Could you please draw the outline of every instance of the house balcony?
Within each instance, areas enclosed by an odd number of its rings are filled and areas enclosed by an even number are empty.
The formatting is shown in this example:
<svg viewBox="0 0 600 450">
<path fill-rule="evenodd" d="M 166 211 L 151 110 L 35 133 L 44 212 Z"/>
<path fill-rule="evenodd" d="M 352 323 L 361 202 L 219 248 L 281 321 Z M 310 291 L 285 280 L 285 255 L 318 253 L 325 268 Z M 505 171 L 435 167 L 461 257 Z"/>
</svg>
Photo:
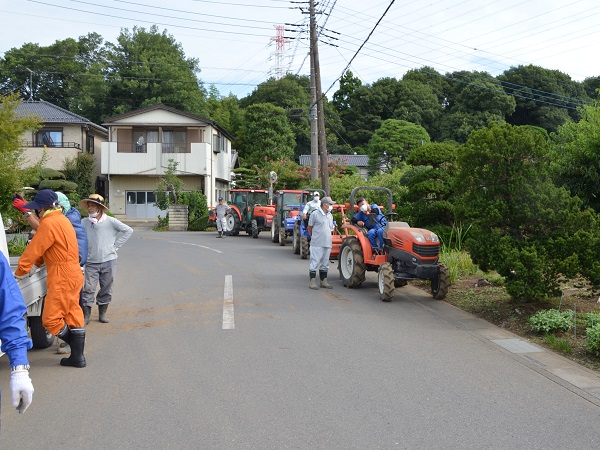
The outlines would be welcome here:
<svg viewBox="0 0 600 450">
<path fill-rule="evenodd" d="M 80 144 L 73 142 L 65 142 L 51 146 L 43 145 L 39 146 L 35 143 L 31 142 L 24 142 L 23 163 L 23 167 L 25 168 L 33 166 L 43 160 L 45 167 L 57 170 L 62 170 L 65 159 L 72 159 L 82 152 Z"/>
<path fill-rule="evenodd" d="M 101 149 L 101 173 L 107 175 L 142 175 L 159 176 L 163 175 L 168 167 L 170 158 L 178 163 L 177 169 L 180 174 L 195 175 L 210 176 L 216 166 L 216 160 L 213 161 L 213 155 L 210 145 L 205 143 L 172 144 L 156 143 L 147 143 L 143 144 L 116 142 L 103 142 Z"/>
</svg>

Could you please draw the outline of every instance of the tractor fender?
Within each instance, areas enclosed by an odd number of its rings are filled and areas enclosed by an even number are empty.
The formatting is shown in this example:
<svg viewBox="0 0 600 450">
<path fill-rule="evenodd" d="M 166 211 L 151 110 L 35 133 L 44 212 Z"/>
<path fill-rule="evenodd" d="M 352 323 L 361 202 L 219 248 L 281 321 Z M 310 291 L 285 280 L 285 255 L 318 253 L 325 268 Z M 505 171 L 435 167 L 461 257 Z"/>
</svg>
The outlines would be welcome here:
<svg viewBox="0 0 600 450">
<path fill-rule="evenodd" d="M 364 259 L 366 261 L 372 259 L 373 251 L 370 243 L 365 233 L 363 233 L 359 227 L 348 223 L 341 226 L 344 231 L 346 236 L 350 235 L 357 238 L 362 248 Z"/>
</svg>

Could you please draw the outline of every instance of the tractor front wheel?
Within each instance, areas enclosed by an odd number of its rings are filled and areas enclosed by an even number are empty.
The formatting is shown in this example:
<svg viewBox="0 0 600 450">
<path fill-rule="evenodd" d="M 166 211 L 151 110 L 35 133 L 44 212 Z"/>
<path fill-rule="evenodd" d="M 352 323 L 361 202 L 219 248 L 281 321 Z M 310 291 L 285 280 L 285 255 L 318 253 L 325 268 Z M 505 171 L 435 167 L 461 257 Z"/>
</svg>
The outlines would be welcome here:
<svg viewBox="0 0 600 450">
<path fill-rule="evenodd" d="M 339 259 L 338 266 L 339 274 L 344 286 L 351 288 L 360 286 L 364 282 L 365 278 L 366 267 L 364 261 L 364 256 L 362 248 L 357 238 L 353 237 L 348 237 L 343 239 L 338 258 Z"/>
<path fill-rule="evenodd" d="M 259 234 L 258 224 L 256 220 L 252 220 L 251 223 L 251 230 L 252 238 L 257 239 Z"/>
<path fill-rule="evenodd" d="M 231 236 L 235 236 L 239 235 L 240 230 L 241 226 L 240 218 L 235 211 L 228 211 L 225 216 L 226 221 L 225 228 L 225 234 Z"/>
<path fill-rule="evenodd" d="M 395 287 L 394 276 L 394 272 L 391 264 L 387 262 L 380 265 L 378 273 L 378 288 L 379 286 L 380 299 L 385 302 L 391 302 L 393 298 L 394 294 Z"/>
<path fill-rule="evenodd" d="M 300 255 L 301 259 L 308 259 L 310 254 L 310 244 L 307 236 L 300 236 Z"/>
<path fill-rule="evenodd" d="M 276 222 L 274 219 L 271 224 L 271 239 L 273 243 L 278 243 L 279 241 L 279 227 L 277 227 Z"/>
<path fill-rule="evenodd" d="M 437 300 L 442 300 L 446 298 L 450 284 L 448 267 L 444 264 L 438 264 L 438 272 L 436 276 L 431 281 L 431 289 L 433 298 Z"/>
<path fill-rule="evenodd" d="M 281 246 L 285 246 L 287 242 L 287 238 L 286 229 L 287 228 L 279 226 L 281 227 L 278 227 L 279 231 L 279 245 Z"/>
<path fill-rule="evenodd" d="M 299 222 L 296 222 L 293 229 L 293 234 L 292 243 L 293 253 L 295 254 L 299 254 L 300 252 L 300 238 L 299 233 L 300 235 L 299 227 Z"/>
</svg>

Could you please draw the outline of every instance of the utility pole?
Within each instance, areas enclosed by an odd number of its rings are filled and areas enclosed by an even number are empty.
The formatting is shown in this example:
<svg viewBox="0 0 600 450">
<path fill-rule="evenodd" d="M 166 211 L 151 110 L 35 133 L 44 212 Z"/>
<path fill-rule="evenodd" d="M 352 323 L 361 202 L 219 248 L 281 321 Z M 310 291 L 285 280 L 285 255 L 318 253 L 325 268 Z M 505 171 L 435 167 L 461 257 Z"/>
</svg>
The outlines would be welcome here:
<svg viewBox="0 0 600 450">
<path fill-rule="evenodd" d="M 314 5 L 314 0 L 309 0 L 310 27 L 311 45 L 311 52 L 315 75 L 315 91 L 317 103 L 318 140 L 318 144 L 320 156 L 320 172 L 322 183 L 322 188 L 328 196 L 330 194 L 328 163 L 326 144 L 325 125 L 323 105 L 323 99 L 320 72 L 320 66 L 318 52 L 318 42 L 316 30 L 316 23 Z"/>
<path fill-rule="evenodd" d="M 310 125 L 311 160 L 311 182 L 319 178 L 319 164 L 318 129 L 316 85 L 315 76 L 314 55 L 312 50 L 313 34 L 316 41 L 316 31 L 313 22 L 314 11 L 311 7 L 310 14 L 310 40 L 311 44 L 310 59 L 310 98 L 311 104 L 309 113 Z"/>
<path fill-rule="evenodd" d="M 30 80 L 29 85 L 30 93 L 29 100 L 32 100 L 33 95 L 32 78 L 33 72 L 31 69 L 27 68 L 26 68 L 30 73 Z"/>
</svg>

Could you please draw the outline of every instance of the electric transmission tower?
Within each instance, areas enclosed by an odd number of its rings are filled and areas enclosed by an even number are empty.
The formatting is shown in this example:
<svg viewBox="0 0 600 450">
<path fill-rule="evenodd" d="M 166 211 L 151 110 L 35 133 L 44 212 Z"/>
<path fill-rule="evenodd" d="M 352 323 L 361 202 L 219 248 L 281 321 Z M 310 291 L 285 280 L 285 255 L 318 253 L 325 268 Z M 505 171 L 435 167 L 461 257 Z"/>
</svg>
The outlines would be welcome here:
<svg viewBox="0 0 600 450">
<path fill-rule="evenodd" d="M 271 41 L 275 41 L 276 45 L 276 51 L 272 53 L 275 59 L 275 67 L 273 70 L 276 79 L 281 79 L 284 75 L 284 64 L 283 62 L 285 54 L 287 50 L 285 45 L 290 43 L 290 40 L 284 37 L 285 27 L 282 25 L 276 25 L 276 36 L 271 38 Z"/>
</svg>

